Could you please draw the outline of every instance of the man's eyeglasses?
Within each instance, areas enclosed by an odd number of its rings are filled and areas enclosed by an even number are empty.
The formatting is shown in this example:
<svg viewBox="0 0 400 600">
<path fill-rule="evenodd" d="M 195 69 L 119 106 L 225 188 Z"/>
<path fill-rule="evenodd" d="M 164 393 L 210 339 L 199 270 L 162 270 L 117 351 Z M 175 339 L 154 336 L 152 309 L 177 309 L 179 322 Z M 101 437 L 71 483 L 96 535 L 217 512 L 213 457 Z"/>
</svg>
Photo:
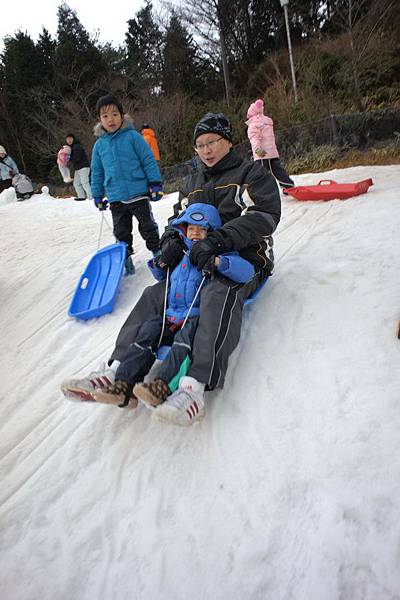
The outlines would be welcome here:
<svg viewBox="0 0 400 600">
<path fill-rule="evenodd" d="M 198 144 L 194 146 L 194 149 L 199 152 L 201 152 L 207 149 L 208 148 L 212 148 L 221 140 L 225 138 L 221 137 L 219 138 L 203 144 Z"/>
</svg>

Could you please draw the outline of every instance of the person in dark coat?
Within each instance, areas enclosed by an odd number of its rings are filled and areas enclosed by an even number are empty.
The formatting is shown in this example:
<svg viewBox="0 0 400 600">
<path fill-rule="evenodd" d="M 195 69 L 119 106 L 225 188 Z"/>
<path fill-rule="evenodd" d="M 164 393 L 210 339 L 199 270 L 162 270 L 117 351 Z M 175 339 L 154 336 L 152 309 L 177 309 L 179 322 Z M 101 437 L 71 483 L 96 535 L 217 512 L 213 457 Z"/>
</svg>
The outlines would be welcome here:
<svg viewBox="0 0 400 600">
<path fill-rule="evenodd" d="M 190 250 L 189 258 L 192 265 L 202 271 L 212 257 L 235 251 L 253 265 L 255 273 L 249 282 L 239 284 L 217 274 L 200 293 L 200 319 L 193 339 L 192 360 L 187 375 L 183 377 L 177 390 L 153 411 L 153 418 L 181 425 L 191 425 L 204 415 L 205 391 L 223 387 L 230 357 L 239 342 L 244 301 L 262 284 L 273 268 L 272 234 L 280 221 L 281 205 L 279 189 L 275 180 L 259 161 L 255 162 L 241 159 L 233 149 L 231 124 L 222 113 L 207 113 L 197 124 L 194 131 L 194 147 L 203 165 L 198 172 L 188 176 L 182 184 L 173 217 L 177 217 L 180 211 L 193 204 L 201 202 L 215 206 L 220 214 L 222 226 L 219 230 L 210 232 L 206 239 L 197 242 Z M 163 315 L 165 291 L 165 280 L 145 289 L 121 329 L 109 362 L 124 360 L 130 345 L 135 343 L 143 320 Z M 159 263 L 173 269 L 181 260 L 185 251 L 184 244 L 174 228 L 169 225 L 161 238 Z M 90 379 L 93 390 L 96 386 L 96 376 Z M 87 386 L 88 377 L 82 380 L 82 387 Z"/>
<path fill-rule="evenodd" d="M 75 136 L 75 135 L 71 133 L 66 136 L 66 143 L 71 148 L 71 152 L 69 162 L 74 168 L 74 176 L 73 183 L 77 196 L 75 200 L 79 201 L 88 199 L 92 199 L 91 189 L 89 180 L 90 172 L 90 163 L 84 148 Z"/>
<path fill-rule="evenodd" d="M 198 203 L 190 206 L 171 223 L 171 227 L 177 232 L 183 242 L 186 250 L 177 266 L 172 271 L 158 265 L 155 259 L 150 260 L 148 264 L 155 278 L 159 281 L 169 280 L 166 290 L 165 314 L 143 321 L 138 335 L 134 343 L 129 346 L 126 356 L 117 369 L 114 383 L 93 394 L 95 400 L 120 406 L 129 404 L 131 408 L 136 407 L 138 398 L 151 406 L 156 406 L 167 399 L 185 374 L 190 363 L 190 349 L 198 323 L 200 299 L 199 294 L 210 282 L 209 276 L 214 272 L 237 283 L 245 283 L 254 277 L 254 266 L 235 252 L 212 257 L 205 274 L 190 263 L 189 253 L 195 243 L 205 239 L 210 232 L 221 228 L 221 220 L 217 209 L 209 204 Z M 159 369 L 155 381 L 143 383 L 143 378 L 150 370 L 156 358 L 156 351 L 160 344 L 172 345 L 171 350 Z"/>
</svg>

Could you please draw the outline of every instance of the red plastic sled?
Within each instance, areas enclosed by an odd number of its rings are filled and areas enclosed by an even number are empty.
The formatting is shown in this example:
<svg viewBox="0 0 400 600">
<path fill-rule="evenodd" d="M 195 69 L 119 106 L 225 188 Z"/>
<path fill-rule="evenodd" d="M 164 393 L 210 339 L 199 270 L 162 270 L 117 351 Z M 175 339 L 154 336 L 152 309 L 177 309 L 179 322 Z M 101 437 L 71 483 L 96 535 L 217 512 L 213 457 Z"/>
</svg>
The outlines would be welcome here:
<svg viewBox="0 0 400 600">
<path fill-rule="evenodd" d="M 355 183 L 337 183 L 332 180 L 321 180 L 318 185 L 306 186 L 301 186 L 284 189 L 283 194 L 293 196 L 296 200 L 303 201 L 316 201 L 320 200 L 324 201 L 336 199 L 347 199 L 351 197 L 366 193 L 373 182 L 371 178 Z"/>
</svg>

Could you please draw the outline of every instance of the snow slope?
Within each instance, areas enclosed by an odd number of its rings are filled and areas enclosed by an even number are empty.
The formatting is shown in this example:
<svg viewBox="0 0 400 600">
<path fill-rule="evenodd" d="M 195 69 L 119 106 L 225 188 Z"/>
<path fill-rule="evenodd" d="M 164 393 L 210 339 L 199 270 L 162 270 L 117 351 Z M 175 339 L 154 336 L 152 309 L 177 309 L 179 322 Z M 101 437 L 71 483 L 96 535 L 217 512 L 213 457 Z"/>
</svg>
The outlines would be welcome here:
<svg viewBox="0 0 400 600">
<path fill-rule="evenodd" d="M 396 336 L 400 309 L 399 278 L 400 246 L 400 166 L 360 167 L 295 178 L 297 184 L 312 183 L 327 177 L 346 183 L 372 176 L 375 184 L 366 195 L 344 201 L 305 203 L 283 198 L 283 217 L 275 236 L 276 272 L 255 303 L 246 309 L 241 342 L 231 359 L 225 390 L 209 394 L 205 422 L 186 430 L 153 422 L 145 407 L 131 413 L 111 406 L 71 403 L 57 391 L 64 378 L 96 368 L 109 354 L 120 327 L 143 287 L 152 281 L 145 265 L 148 254 L 137 232 L 135 236 L 137 275 L 124 279 L 113 314 L 82 323 L 66 317 L 76 281 L 98 244 L 100 216 L 91 203 L 57 200 L 43 194 L 24 202 L 16 202 L 11 189 L 0 194 L 0 272 L 2 341 L 0 423 L 0 600 L 391 600 L 400 599 L 400 342 Z M 171 196 L 152 206 L 160 226 L 164 224 L 175 199 Z M 102 246 L 114 241 L 108 227 L 103 227 Z"/>
</svg>

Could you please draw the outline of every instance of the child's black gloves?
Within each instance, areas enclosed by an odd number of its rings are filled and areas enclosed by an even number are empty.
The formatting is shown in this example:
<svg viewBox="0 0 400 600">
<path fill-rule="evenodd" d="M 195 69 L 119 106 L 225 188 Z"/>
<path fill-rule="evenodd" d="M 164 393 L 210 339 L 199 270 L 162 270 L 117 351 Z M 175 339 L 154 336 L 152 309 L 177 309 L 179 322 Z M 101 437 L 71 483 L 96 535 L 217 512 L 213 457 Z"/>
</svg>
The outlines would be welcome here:
<svg viewBox="0 0 400 600">
<path fill-rule="evenodd" d="M 211 258 L 230 251 L 233 249 L 233 244 L 226 234 L 221 231 L 213 231 L 208 234 L 206 239 L 196 242 L 191 248 L 189 256 L 190 262 L 201 271 Z"/>
<path fill-rule="evenodd" d="M 162 236 L 160 240 L 160 255 L 158 256 L 156 261 L 159 266 L 164 265 L 170 268 L 174 268 L 181 260 L 184 254 L 184 245 L 177 231 L 171 229 L 167 229 Z"/>
<path fill-rule="evenodd" d="M 148 189 L 151 201 L 157 201 L 161 200 L 164 194 L 163 191 L 162 184 L 160 183 L 150 183 Z"/>
</svg>

